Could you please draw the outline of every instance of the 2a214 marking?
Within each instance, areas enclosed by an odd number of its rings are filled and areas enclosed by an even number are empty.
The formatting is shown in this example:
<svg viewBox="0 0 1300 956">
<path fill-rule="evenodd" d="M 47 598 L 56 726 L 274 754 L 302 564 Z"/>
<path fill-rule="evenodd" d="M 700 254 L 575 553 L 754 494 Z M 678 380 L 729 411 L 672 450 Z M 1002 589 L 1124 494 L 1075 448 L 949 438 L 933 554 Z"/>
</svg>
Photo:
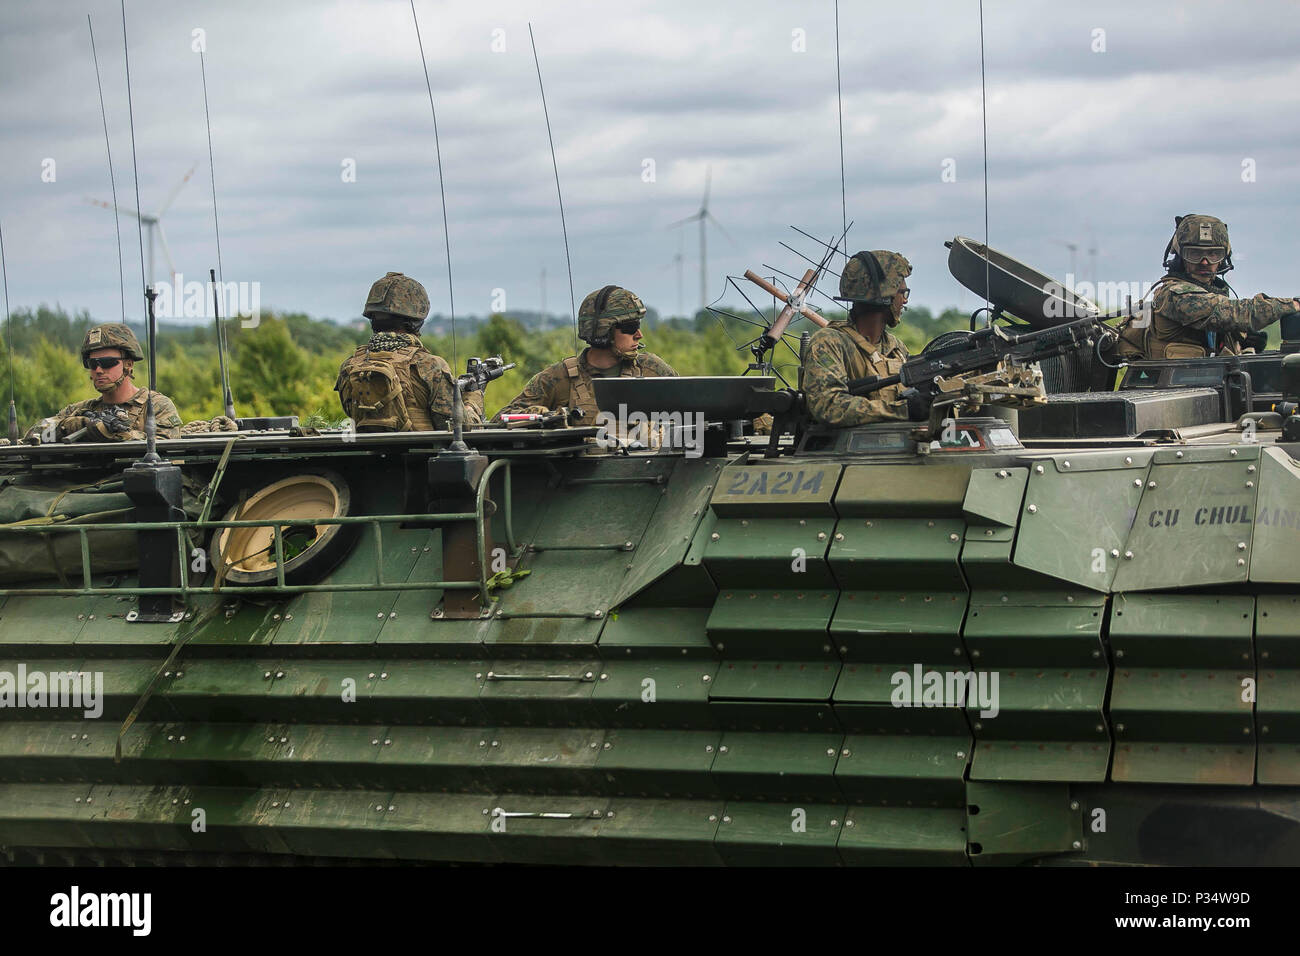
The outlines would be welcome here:
<svg viewBox="0 0 1300 956">
<path fill-rule="evenodd" d="M 825 473 L 820 471 L 805 479 L 806 471 L 800 470 L 796 472 L 784 471 L 775 473 L 770 488 L 768 483 L 769 471 L 760 471 L 755 478 L 748 472 L 742 471 L 733 477 L 726 493 L 730 495 L 773 495 L 816 494 L 820 491 Z"/>
</svg>

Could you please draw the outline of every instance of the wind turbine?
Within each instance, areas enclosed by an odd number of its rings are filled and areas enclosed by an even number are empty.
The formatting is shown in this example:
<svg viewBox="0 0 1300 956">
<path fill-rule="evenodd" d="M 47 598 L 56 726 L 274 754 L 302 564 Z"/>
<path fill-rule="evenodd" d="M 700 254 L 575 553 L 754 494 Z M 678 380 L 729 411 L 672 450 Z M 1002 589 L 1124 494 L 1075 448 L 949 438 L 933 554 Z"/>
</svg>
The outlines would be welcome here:
<svg viewBox="0 0 1300 956">
<path fill-rule="evenodd" d="M 128 206 L 117 206 L 118 214 L 122 216 L 130 215 L 136 217 L 147 231 L 147 273 L 150 285 L 156 285 L 154 270 L 154 246 L 155 232 L 160 243 L 172 278 L 177 274 L 160 220 L 197 168 L 196 162 L 172 189 L 156 213 L 152 214 L 142 214 L 137 210 Z M 88 199 L 89 203 L 111 210 L 115 209 L 113 204 L 102 200 Z"/>
<path fill-rule="evenodd" d="M 661 272 L 676 268 L 676 310 L 673 317 L 684 317 L 682 269 L 684 257 L 680 250 L 674 254 L 673 259 L 661 268 Z"/>
<path fill-rule="evenodd" d="M 683 290 L 683 270 L 684 256 L 683 252 L 684 234 L 679 232 L 679 242 L 678 249 L 669 265 L 664 269 L 675 267 L 676 277 L 676 316 L 684 317 Z"/>
<path fill-rule="evenodd" d="M 1053 243 L 1063 246 L 1069 250 L 1070 254 L 1070 267 L 1069 274 L 1072 284 L 1078 282 L 1079 278 L 1076 269 L 1076 264 L 1077 254 L 1079 247 L 1077 243 L 1058 239 L 1051 239 Z"/>
<path fill-rule="evenodd" d="M 735 241 L 716 218 L 709 212 L 708 203 L 711 180 L 711 167 L 706 167 L 706 184 L 700 209 L 693 214 L 670 224 L 668 228 L 675 228 L 691 222 L 699 222 L 700 262 L 700 292 L 701 310 L 708 306 L 707 282 L 707 249 L 706 220 L 711 221 L 734 246 Z"/>
</svg>

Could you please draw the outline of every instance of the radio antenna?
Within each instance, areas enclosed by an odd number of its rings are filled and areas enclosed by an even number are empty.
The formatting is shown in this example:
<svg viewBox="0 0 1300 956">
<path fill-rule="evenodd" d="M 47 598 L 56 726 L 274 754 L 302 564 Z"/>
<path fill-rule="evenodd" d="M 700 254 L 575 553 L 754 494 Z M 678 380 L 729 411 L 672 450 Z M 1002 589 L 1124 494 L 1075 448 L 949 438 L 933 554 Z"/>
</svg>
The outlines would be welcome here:
<svg viewBox="0 0 1300 956">
<path fill-rule="evenodd" d="M 157 355 L 155 345 L 156 334 L 153 301 L 157 293 L 148 284 L 144 274 L 144 262 L 142 224 L 137 216 L 137 230 L 140 254 L 142 283 L 144 287 L 147 337 L 149 356 L 149 389 L 146 398 L 146 417 L 145 422 L 146 452 L 143 461 L 151 464 L 161 462 L 156 450 L 156 420 L 153 401 L 153 395 L 156 385 Z M 136 209 L 140 208 L 137 158 L 135 141 L 129 67 L 129 46 L 127 38 L 127 23 L 124 0 L 120 0 L 123 29 L 124 51 L 134 185 L 136 197 Z"/>
<path fill-rule="evenodd" d="M 95 41 L 93 33 L 93 24 L 89 13 L 87 17 L 94 64 L 106 145 L 114 211 L 114 220 L 117 238 L 119 281 L 122 321 L 126 322 L 123 256 L 120 232 L 120 217 L 118 211 L 115 183 L 107 121 Z"/>
<path fill-rule="evenodd" d="M 981 84 L 982 125 L 983 137 L 983 184 L 985 241 L 984 242 L 985 278 L 984 295 L 986 316 L 991 316 L 989 295 L 990 271 L 989 228 L 987 122 L 987 109 L 986 92 L 983 0 L 979 1 Z"/>
<path fill-rule="evenodd" d="M 846 199 L 844 147 L 842 109 L 842 95 L 840 57 L 838 0 L 835 0 L 835 34 L 836 54 L 837 106 L 839 137 L 839 151 L 841 178 L 842 224 L 843 238 L 846 239 L 848 229 Z M 847 263 L 847 241 L 843 253 Z"/>
<path fill-rule="evenodd" d="M 445 189 L 436 114 L 433 95 L 414 2 L 411 0 L 411 7 L 428 95 L 432 114 L 444 229 L 448 278 L 450 310 L 451 314 L 453 355 L 453 370 L 458 368 L 456 329 L 449 234 Z"/>
<path fill-rule="evenodd" d="M 216 328 L 219 365 L 225 415 L 233 421 L 236 417 L 227 369 L 226 356 L 226 344 L 222 326 L 219 289 L 215 270 L 209 269 L 213 293 L 213 304 Z"/>
<path fill-rule="evenodd" d="M 11 442 L 18 443 L 18 426 L 15 399 L 15 374 L 11 319 L 7 283 L 7 268 L 5 264 L 2 227 L 0 227 L 0 275 L 3 279 L 6 317 L 6 337 L 8 349 L 10 388 L 11 394 L 8 413 L 9 437 Z"/>
<path fill-rule="evenodd" d="M 217 260 L 217 270 L 209 270 L 213 293 L 214 318 L 225 416 L 233 420 L 236 416 L 226 362 L 227 344 L 221 316 L 220 299 L 224 285 L 215 181 L 215 174 L 208 95 L 206 82 L 205 49 L 199 49 L 209 156 L 210 181 L 213 204 L 214 229 Z"/>
<path fill-rule="evenodd" d="M 574 292 L 571 262 L 558 168 L 540 68 L 540 64 L 530 21 L 528 27 L 539 84 L 555 177 L 564 241 L 574 332 L 574 346 L 575 356 L 578 352 L 578 330 L 576 302 Z"/>
</svg>

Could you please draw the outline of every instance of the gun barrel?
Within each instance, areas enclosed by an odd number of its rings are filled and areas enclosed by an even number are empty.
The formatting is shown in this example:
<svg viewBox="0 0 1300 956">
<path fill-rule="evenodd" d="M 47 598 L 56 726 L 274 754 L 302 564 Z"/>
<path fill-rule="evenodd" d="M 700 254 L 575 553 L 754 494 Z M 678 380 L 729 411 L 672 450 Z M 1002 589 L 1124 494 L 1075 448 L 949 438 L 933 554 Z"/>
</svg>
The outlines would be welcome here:
<svg viewBox="0 0 1300 956">
<path fill-rule="evenodd" d="M 940 375 L 965 373 L 982 368 L 992 368 L 1004 356 L 1014 356 L 1023 362 L 1036 362 L 1064 353 L 1080 345 L 1087 335 L 1104 327 L 1099 317 L 1087 318 L 1027 333 L 1013 333 L 996 326 L 990 326 L 932 352 L 924 352 L 906 362 L 899 374 L 883 377 L 869 377 L 848 381 L 848 388 L 851 394 L 859 395 L 868 394 L 896 384 L 918 387 Z"/>
<path fill-rule="evenodd" d="M 900 374 L 882 377 L 876 376 L 870 376 L 849 381 L 847 385 L 850 392 L 854 394 L 864 394 L 879 390 L 899 383 L 903 380 Z"/>
</svg>

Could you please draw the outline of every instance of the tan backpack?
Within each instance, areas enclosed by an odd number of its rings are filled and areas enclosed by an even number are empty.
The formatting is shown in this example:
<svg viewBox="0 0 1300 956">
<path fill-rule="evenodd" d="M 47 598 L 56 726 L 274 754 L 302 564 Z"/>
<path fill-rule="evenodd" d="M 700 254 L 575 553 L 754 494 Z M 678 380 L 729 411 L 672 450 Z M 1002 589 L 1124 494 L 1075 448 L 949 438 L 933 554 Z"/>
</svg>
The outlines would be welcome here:
<svg viewBox="0 0 1300 956">
<path fill-rule="evenodd" d="M 394 352 L 357 353 L 344 369 L 339 389 L 343 405 L 348 410 L 358 432 L 410 430 L 410 420 L 404 397 L 403 381 L 409 377 L 409 367 L 417 349 L 412 348 Z"/>
</svg>

